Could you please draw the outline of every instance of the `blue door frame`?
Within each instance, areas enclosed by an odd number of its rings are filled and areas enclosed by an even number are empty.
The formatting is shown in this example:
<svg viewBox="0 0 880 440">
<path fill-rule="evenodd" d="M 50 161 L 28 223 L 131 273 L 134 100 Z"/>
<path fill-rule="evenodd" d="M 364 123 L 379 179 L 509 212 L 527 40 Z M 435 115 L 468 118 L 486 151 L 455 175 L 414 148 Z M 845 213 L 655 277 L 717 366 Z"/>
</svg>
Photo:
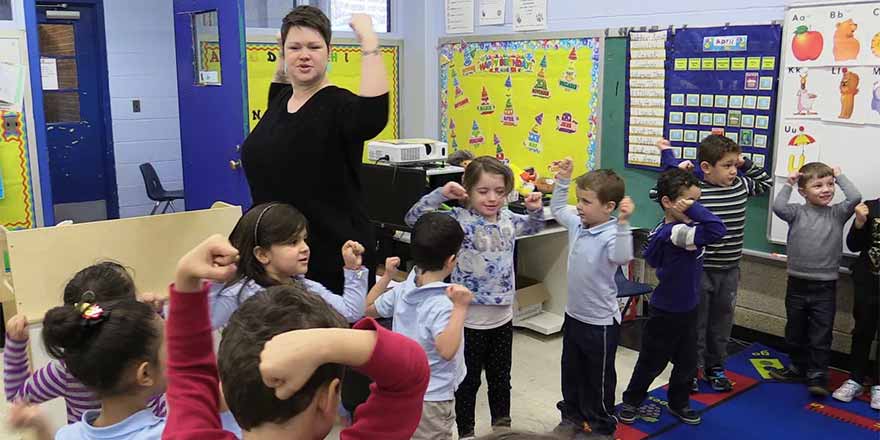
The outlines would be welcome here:
<svg viewBox="0 0 880 440">
<path fill-rule="evenodd" d="M 43 88 L 40 64 L 37 0 L 24 0 L 25 21 L 34 119 L 34 127 L 29 127 L 31 136 L 28 141 L 36 143 L 43 225 L 48 226 L 55 224 L 52 189 L 47 141 L 46 120 L 43 105 Z M 115 157 L 112 146 L 113 144 L 105 29 L 104 22 L 103 0 L 64 0 L 63 3 L 74 5 L 93 6 L 96 14 L 96 28 L 98 40 L 97 67 L 100 98 L 107 152 L 104 173 L 105 178 L 108 183 L 107 213 L 109 218 L 119 218 L 118 198 L 116 184 Z"/>
</svg>

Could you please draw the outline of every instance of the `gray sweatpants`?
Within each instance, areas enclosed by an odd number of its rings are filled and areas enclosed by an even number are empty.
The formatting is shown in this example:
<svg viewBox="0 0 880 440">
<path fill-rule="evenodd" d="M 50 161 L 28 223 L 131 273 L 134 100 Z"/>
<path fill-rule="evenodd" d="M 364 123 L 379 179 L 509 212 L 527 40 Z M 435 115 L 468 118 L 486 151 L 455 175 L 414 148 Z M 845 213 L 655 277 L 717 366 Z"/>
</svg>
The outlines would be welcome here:
<svg viewBox="0 0 880 440">
<path fill-rule="evenodd" d="M 718 366 L 723 366 L 727 356 L 727 344 L 733 327 L 738 284 L 740 271 L 738 266 L 730 269 L 712 270 L 705 269 L 701 277 L 701 285 L 699 311 L 697 325 L 697 363 L 700 368 Z"/>
<path fill-rule="evenodd" d="M 452 440 L 455 420 L 455 400 L 447 401 L 424 401 L 421 419 L 417 429 L 411 438 L 413 440 Z"/>
</svg>

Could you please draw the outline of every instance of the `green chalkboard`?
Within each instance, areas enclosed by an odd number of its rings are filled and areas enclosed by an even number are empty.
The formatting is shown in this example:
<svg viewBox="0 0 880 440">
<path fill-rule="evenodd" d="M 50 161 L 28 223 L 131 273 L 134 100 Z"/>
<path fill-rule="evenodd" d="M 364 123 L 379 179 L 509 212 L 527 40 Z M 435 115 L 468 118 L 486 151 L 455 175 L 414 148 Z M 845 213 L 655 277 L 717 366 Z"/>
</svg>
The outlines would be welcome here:
<svg viewBox="0 0 880 440">
<path fill-rule="evenodd" d="M 625 111 L 627 38 L 606 38 L 604 45 L 605 52 L 603 101 L 602 106 L 601 131 L 602 135 L 600 165 L 605 168 L 612 168 L 626 180 L 627 194 L 631 196 L 638 207 L 631 222 L 635 226 L 645 228 L 653 228 L 662 216 L 659 204 L 650 200 L 648 194 L 650 189 L 655 183 L 658 176 L 656 172 L 624 168 L 624 131 Z M 748 204 L 744 243 L 746 249 L 770 253 L 784 253 L 784 247 L 767 242 L 768 195 L 750 199 Z"/>
</svg>

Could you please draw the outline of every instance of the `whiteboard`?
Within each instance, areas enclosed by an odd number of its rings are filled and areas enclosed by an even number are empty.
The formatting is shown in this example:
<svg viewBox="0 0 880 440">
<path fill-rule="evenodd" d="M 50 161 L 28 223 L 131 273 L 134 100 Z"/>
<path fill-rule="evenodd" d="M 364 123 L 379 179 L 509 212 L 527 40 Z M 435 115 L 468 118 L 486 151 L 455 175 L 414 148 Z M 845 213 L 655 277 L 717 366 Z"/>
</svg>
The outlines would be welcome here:
<svg viewBox="0 0 880 440">
<path fill-rule="evenodd" d="M 880 198 L 880 77 L 880 1 L 839 3 L 831 6 L 792 6 L 787 9 L 783 33 L 782 65 L 777 110 L 777 123 L 774 147 L 774 198 L 782 188 L 790 169 L 798 169 L 802 162 L 819 161 L 839 167 L 861 192 L 863 199 Z M 773 214 L 771 201 L 767 240 L 785 245 L 788 231 L 787 224 Z M 845 78 L 848 84 L 846 97 L 841 97 L 841 83 Z M 858 77 L 858 93 L 852 94 L 853 74 Z M 795 189 L 791 203 L 805 203 Z M 833 204 L 845 199 L 838 186 Z M 817 53 L 816 32 L 822 36 L 821 52 Z"/>
</svg>

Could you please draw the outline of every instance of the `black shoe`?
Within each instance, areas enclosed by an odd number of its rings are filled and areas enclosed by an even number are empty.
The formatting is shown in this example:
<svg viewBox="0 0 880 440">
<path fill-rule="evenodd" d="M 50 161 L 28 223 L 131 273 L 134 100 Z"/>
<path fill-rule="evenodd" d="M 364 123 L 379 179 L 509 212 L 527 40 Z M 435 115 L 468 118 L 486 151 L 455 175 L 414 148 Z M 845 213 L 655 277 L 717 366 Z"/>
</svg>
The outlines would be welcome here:
<svg viewBox="0 0 880 440">
<path fill-rule="evenodd" d="M 730 392 L 733 388 L 732 382 L 727 378 L 723 367 L 719 366 L 713 366 L 705 370 L 705 375 L 706 381 L 710 383 L 713 389 L 718 392 Z"/>
<path fill-rule="evenodd" d="M 622 423 L 626 424 L 630 424 L 634 423 L 638 416 L 638 408 L 632 405 L 627 404 L 623 403 L 620 408 L 618 418 Z"/>
<path fill-rule="evenodd" d="M 552 430 L 552 434 L 557 437 L 561 439 L 571 439 L 579 432 L 583 429 L 578 425 L 572 422 L 567 420 L 563 420 Z"/>
<path fill-rule="evenodd" d="M 785 369 L 772 369 L 774 368 L 767 369 L 768 374 L 775 380 L 782 382 L 801 383 L 805 381 L 806 377 L 798 370 L 793 367 L 789 367 Z"/>
<path fill-rule="evenodd" d="M 687 406 L 678 410 L 668 407 L 668 411 L 674 416 L 680 420 L 684 423 L 690 425 L 697 425 L 701 423 L 701 416 L 691 408 Z"/>
<path fill-rule="evenodd" d="M 691 394 L 695 394 L 700 392 L 698 380 L 697 376 L 696 378 L 695 376 L 692 380 L 690 391 Z"/>
<path fill-rule="evenodd" d="M 826 382 L 825 378 L 821 377 L 807 379 L 809 380 L 807 382 L 808 387 L 808 391 L 812 396 L 821 398 L 825 398 L 829 396 L 829 392 L 826 387 Z"/>
</svg>

